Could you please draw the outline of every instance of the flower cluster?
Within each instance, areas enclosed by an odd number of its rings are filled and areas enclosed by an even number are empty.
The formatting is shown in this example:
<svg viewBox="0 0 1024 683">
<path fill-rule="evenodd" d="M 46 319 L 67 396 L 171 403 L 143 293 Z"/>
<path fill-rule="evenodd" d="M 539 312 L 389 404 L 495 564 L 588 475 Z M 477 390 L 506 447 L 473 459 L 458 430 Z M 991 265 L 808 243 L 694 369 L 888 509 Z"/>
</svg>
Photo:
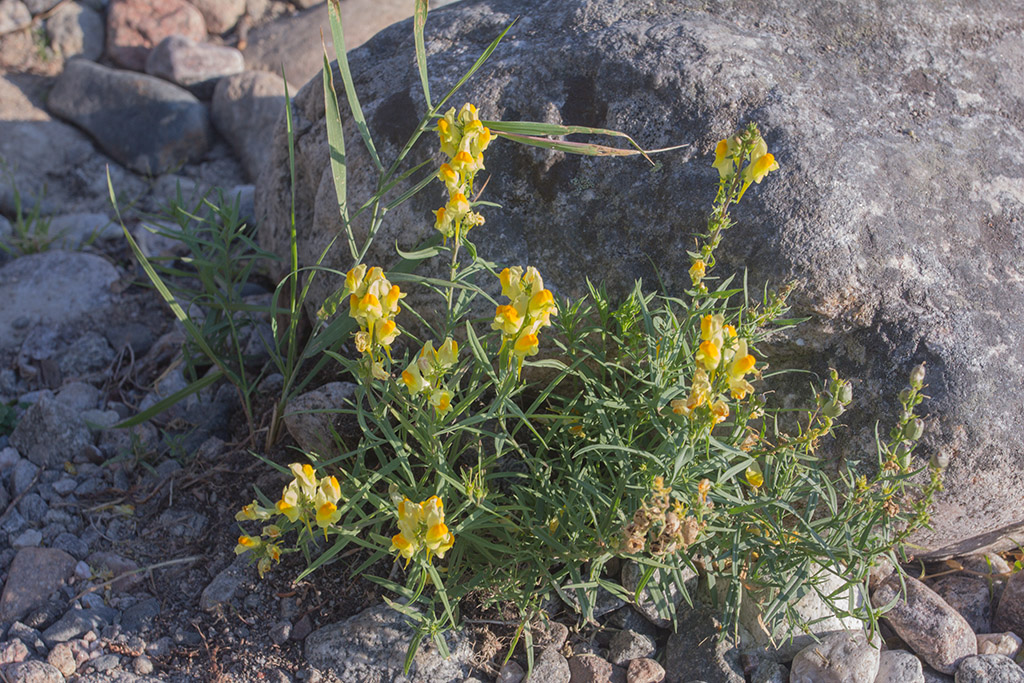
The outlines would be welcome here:
<svg viewBox="0 0 1024 683">
<path fill-rule="evenodd" d="M 294 463 L 289 466 L 294 478 L 284 488 L 280 499 L 273 508 L 262 507 L 255 501 L 242 507 L 235 517 L 238 522 L 259 520 L 264 521 L 276 516 L 285 518 L 292 523 L 299 522 L 311 533 L 312 523 L 323 529 L 326 539 L 327 529 L 340 519 L 341 514 L 337 506 L 341 496 L 339 483 L 334 476 L 318 478 L 311 464 Z M 279 524 L 269 524 L 262 528 L 260 536 L 241 535 L 234 550 L 237 555 L 249 552 L 259 558 L 257 566 L 261 577 L 270 567 L 271 561 L 279 562 L 281 553 L 279 542 L 283 532 Z"/>
<path fill-rule="evenodd" d="M 742 185 L 737 200 L 741 199 L 743 194 L 752 182 L 759 184 L 768 173 L 779 169 L 779 165 L 772 154 L 767 151 L 767 144 L 758 134 L 750 150 L 749 163 L 743 168 L 741 181 Z M 741 149 L 743 144 L 737 135 L 731 138 L 720 140 L 716 147 L 713 167 L 717 169 L 722 181 L 729 181 L 737 171 L 738 166 L 742 161 Z"/>
<path fill-rule="evenodd" d="M 457 363 L 458 342 L 448 337 L 440 348 L 435 350 L 431 341 L 426 341 L 417 358 L 402 372 L 402 379 L 412 397 L 425 393 L 439 415 L 443 415 L 450 410 L 453 394 L 443 383 L 443 376 Z"/>
<path fill-rule="evenodd" d="M 398 516 L 399 533 L 392 537 L 391 551 L 396 551 L 409 562 L 421 549 L 425 549 L 428 563 L 434 555 L 443 559 L 444 555 L 454 544 L 454 537 L 446 525 L 443 504 L 439 496 L 433 496 L 420 503 L 414 503 L 407 498 L 399 499 L 396 495 L 395 500 Z"/>
<path fill-rule="evenodd" d="M 483 125 L 478 116 L 476 107 L 468 103 L 456 114 L 454 107 L 438 120 L 437 128 L 442 152 L 450 159 L 441 165 L 437 175 L 447 188 L 449 198 L 447 203 L 435 212 L 435 227 L 445 238 L 454 237 L 456 242 L 473 227 L 484 224 L 483 216 L 471 210 L 471 205 L 467 197 L 472 195 L 475 175 L 484 168 L 483 153 L 492 139 L 491 131 Z"/>
<path fill-rule="evenodd" d="M 657 477 L 654 482 L 651 496 L 634 514 L 632 520 L 623 530 L 622 551 L 629 554 L 637 554 L 647 549 L 655 557 L 662 557 L 676 552 L 680 548 L 684 550 L 696 540 L 704 525 L 695 517 L 686 515 L 686 506 L 680 501 L 671 501 L 671 487 L 665 487 L 663 477 Z M 699 491 L 699 504 L 705 505 L 706 489 Z M 701 486 L 706 482 L 709 489 L 711 483 L 704 479 Z"/>
<path fill-rule="evenodd" d="M 390 283 L 379 266 L 368 269 L 365 264 L 360 264 L 349 271 L 346 276 L 345 290 L 349 295 L 350 315 L 361 327 L 354 337 L 357 350 L 369 358 L 373 376 L 383 380 L 387 376 L 375 352 L 378 347 L 382 348 L 390 359 L 390 346 L 400 333 L 394 321 L 395 316 L 400 312 L 399 301 L 406 296 L 398 286 Z"/>
<path fill-rule="evenodd" d="M 697 367 L 692 381 L 690 394 L 686 400 L 674 399 L 670 404 L 674 413 L 690 418 L 697 407 L 708 405 L 715 425 L 723 421 L 729 416 L 729 407 L 723 397 L 714 398 L 714 381 L 719 370 L 724 368 L 725 383 L 733 399 L 741 400 L 753 391 L 753 387 L 745 376 L 753 371 L 756 363 L 754 356 L 748 353 L 747 339 L 738 338 L 734 327 L 725 323 L 723 314 L 704 315 L 701 321 L 701 342 L 695 356 Z"/>
<path fill-rule="evenodd" d="M 499 277 L 502 288 L 502 294 L 510 300 L 509 304 L 497 306 L 492 328 L 502 332 L 502 350 L 510 349 L 509 363 L 514 357 L 517 361 L 517 374 L 521 369 L 524 357 L 535 355 L 539 348 L 539 339 L 537 335 L 540 329 L 550 325 L 550 317 L 557 314 L 557 309 L 552 293 L 544 287 L 542 278 L 535 268 L 529 266 L 524 273 L 521 267 L 504 268 Z"/>
</svg>

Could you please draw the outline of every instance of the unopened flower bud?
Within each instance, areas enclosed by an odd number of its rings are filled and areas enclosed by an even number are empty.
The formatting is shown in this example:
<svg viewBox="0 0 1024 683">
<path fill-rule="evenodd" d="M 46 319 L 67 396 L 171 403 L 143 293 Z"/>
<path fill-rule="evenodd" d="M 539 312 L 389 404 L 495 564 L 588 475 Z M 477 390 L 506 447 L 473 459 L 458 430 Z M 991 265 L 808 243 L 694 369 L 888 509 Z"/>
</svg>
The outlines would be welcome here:
<svg viewBox="0 0 1024 683">
<path fill-rule="evenodd" d="M 898 398 L 901 403 L 907 403 L 910 399 L 911 392 L 910 389 L 904 389 L 898 394 Z"/>
<path fill-rule="evenodd" d="M 923 363 L 914 367 L 911 372 L 909 380 L 911 387 L 918 389 L 922 389 L 925 377 L 925 366 Z"/>
<path fill-rule="evenodd" d="M 921 420 L 914 418 L 907 423 L 904 428 L 903 433 L 906 438 L 911 441 L 916 441 L 921 438 L 924 428 Z"/>
</svg>

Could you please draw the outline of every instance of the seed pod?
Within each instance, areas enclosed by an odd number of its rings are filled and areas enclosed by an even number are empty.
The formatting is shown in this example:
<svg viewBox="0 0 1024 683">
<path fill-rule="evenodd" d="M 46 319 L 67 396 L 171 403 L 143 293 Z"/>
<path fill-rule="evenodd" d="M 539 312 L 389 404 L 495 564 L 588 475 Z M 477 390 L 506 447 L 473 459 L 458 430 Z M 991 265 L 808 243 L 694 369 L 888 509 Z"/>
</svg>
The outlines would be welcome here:
<svg viewBox="0 0 1024 683">
<path fill-rule="evenodd" d="M 901 403 L 906 404 L 910 399 L 911 393 L 910 389 L 904 389 L 899 393 L 898 398 Z"/>
<path fill-rule="evenodd" d="M 840 416 L 845 411 L 844 406 L 834 401 L 825 405 L 822 410 L 822 414 L 826 417 L 834 419 Z"/>
<path fill-rule="evenodd" d="M 933 467 L 937 467 L 941 469 L 945 469 L 948 467 L 950 459 L 948 453 L 942 452 L 933 453 L 930 459 L 930 462 Z"/>
<path fill-rule="evenodd" d="M 912 441 L 916 441 L 920 439 L 923 433 L 923 424 L 920 419 L 914 418 L 909 421 L 905 426 L 903 431 L 905 438 Z"/>
<path fill-rule="evenodd" d="M 841 404 L 848 404 L 852 401 L 853 395 L 852 387 L 849 382 L 844 382 L 839 387 L 837 399 Z"/>
</svg>

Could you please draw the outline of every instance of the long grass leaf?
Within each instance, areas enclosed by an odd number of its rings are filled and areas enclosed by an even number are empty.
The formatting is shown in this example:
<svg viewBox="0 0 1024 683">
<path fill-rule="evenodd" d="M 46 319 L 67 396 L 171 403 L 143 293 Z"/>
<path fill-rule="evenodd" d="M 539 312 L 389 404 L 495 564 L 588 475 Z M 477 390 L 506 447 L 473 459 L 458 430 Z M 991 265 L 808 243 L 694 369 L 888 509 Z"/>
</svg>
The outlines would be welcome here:
<svg viewBox="0 0 1024 683">
<path fill-rule="evenodd" d="M 428 79 L 424 35 L 424 31 L 428 10 L 428 0 L 416 0 L 414 15 L 414 36 L 416 59 L 427 109 L 432 110 L 432 106 Z"/>
<path fill-rule="evenodd" d="M 353 119 L 373 162 L 379 171 L 383 172 L 384 168 L 376 150 L 355 90 L 347 55 L 341 18 L 340 0 L 328 0 L 328 13 L 331 30 L 339 71 L 342 78 L 346 96 Z"/>
</svg>

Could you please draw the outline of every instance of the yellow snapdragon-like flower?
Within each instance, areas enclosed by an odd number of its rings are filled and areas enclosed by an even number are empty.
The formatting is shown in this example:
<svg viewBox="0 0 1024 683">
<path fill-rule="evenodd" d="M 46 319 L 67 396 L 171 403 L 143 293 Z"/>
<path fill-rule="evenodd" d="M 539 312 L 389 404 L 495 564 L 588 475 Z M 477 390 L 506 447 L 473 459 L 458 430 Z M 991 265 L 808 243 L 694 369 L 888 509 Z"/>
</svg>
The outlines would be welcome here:
<svg viewBox="0 0 1024 683">
<path fill-rule="evenodd" d="M 443 384 L 444 375 L 457 364 L 458 344 L 454 339 L 448 337 L 436 351 L 429 340 L 425 343 L 417 357 L 402 373 L 402 379 L 412 397 L 424 393 L 428 394 L 430 402 L 440 416 L 450 411 L 453 394 Z"/>
<path fill-rule="evenodd" d="M 670 405 L 674 413 L 690 418 L 693 411 L 698 407 L 707 403 L 712 390 L 710 382 L 707 374 L 703 368 L 698 367 L 695 372 L 689 396 L 686 401 L 679 399 L 671 401 Z"/>
<path fill-rule="evenodd" d="M 731 396 L 740 401 L 753 391 L 753 386 L 745 379 L 745 375 L 754 369 L 756 362 L 755 357 L 749 353 L 746 339 L 740 339 L 731 360 L 728 364 L 726 369 Z"/>
<path fill-rule="evenodd" d="M 510 349 L 509 362 L 517 361 L 517 375 L 520 371 L 525 358 L 536 354 L 539 349 L 538 331 L 551 324 L 551 317 L 557 314 L 557 307 L 552 293 L 545 288 L 541 274 L 534 268 L 511 267 L 503 270 L 499 275 L 503 295 L 510 299 L 510 303 L 496 307 L 492 329 L 502 332 L 502 350 Z"/>
<path fill-rule="evenodd" d="M 706 265 L 705 261 L 701 259 L 698 259 L 694 261 L 689 270 L 689 276 L 691 277 L 691 281 L 694 287 L 696 287 L 700 285 L 706 273 Z"/>
<path fill-rule="evenodd" d="M 475 176 L 484 168 L 484 153 L 493 138 L 491 131 L 480 121 L 476 107 L 468 102 L 457 114 L 454 107 L 438 120 L 437 127 L 442 152 L 449 158 L 438 170 L 438 178 L 444 183 L 449 194 L 449 202 L 435 212 L 435 228 L 447 239 L 453 236 L 457 243 L 469 230 L 484 223 L 484 216 L 472 211 L 467 197 L 472 196 Z"/>
<path fill-rule="evenodd" d="M 388 375 L 375 357 L 375 350 L 381 347 L 390 359 L 390 347 L 401 333 L 394 320 L 401 310 L 399 303 L 406 295 L 398 285 L 394 285 L 388 281 L 381 268 L 375 267 L 368 269 L 365 264 L 360 264 L 351 269 L 346 275 L 346 284 L 345 289 L 349 295 L 350 316 L 360 325 L 360 330 L 354 335 L 356 349 L 369 357 L 371 374 L 376 378 L 386 379 Z"/>
<path fill-rule="evenodd" d="M 734 158 L 740 147 L 740 142 L 738 138 L 734 137 L 721 140 L 716 145 L 713 167 L 717 169 L 722 180 L 726 179 L 734 174 L 736 169 L 736 163 Z"/>
<path fill-rule="evenodd" d="M 440 498 L 435 495 L 420 503 L 415 503 L 404 497 L 397 505 L 399 533 L 392 537 L 391 552 L 397 551 L 409 562 L 420 550 L 424 549 L 428 563 L 434 555 L 440 558 L 454 545 L 454 536 L 445 523 L 444 506 Z"/>
</svg>

